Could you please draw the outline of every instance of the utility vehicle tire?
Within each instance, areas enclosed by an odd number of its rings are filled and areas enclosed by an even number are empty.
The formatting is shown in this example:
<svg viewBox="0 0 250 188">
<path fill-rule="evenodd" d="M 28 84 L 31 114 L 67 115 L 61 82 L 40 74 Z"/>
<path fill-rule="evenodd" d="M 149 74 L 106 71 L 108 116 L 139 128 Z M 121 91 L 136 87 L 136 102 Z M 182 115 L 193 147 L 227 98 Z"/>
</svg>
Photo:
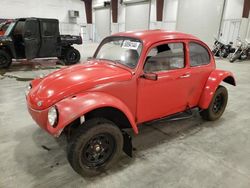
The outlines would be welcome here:
<svg viewBox="0 0 250 188">
<path fill-rule="evenodd" d="M 79 62 L 81 56 L 79 51 L 72 47 L 71 47 L 67 49 L 66 49 L 63 55 L 64 59 L 66 65 L 72 65 L 77 63 L 78 62 Z"/>
<path fill-rule="evenodd" d="M 10 55 L 10 54 L 3 50 L 0 50 L 0 68 L 7 68 L 11 65 L 12 61 L 12 59 Z"/>
<path fill-rule="evenodd" d="M 119 158 L 123 150 L 123 136 L 121 130 L 112 122 L 105 119 L 100 118 L 96 118 L 87 121 L 79 127 L 77 131 L 70 141 L 68 147 L 68 160 L 70 164 L 75 171 L 82 176 L 94 176 L 99 174 L 105 171 L 111 167 Z"/>
<path fill-rule="evenodd" d="M 219 119 L 222 115 L 226 107 L 228 98 L 228 94 L 227 89 L 223 86 L 219 86 L 216 91 L 210 104 L 208 108 L 200 112 L 200 114 L 204 120 L 213 121 Z"/>
<path fill-rule="evenodd" d="M 64 61 L 64 57 L 57 57 L 58 59 Z"/>
</svg>

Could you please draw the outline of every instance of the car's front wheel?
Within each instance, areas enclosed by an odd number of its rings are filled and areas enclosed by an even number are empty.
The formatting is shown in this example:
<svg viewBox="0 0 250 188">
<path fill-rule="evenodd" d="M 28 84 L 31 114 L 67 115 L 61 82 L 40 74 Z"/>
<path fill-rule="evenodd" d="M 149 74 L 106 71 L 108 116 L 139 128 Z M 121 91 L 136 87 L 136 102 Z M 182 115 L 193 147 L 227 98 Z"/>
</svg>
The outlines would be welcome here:
<svg viewBox="0 0 250 188">
<path fill-rule="evenodd" d="M 79 174 L 83 176 L 92 176 L 97 175 L 105 171 L 113 165 L 117 160 L 120 156 L 122 152 L 123 142 L 123 136 L 121 130 L 112 122 L 105 119 L 97 118 L 85 122 L 79 129 L 73 137 L 70 142 L 68 146 L 68 158 L 69 162 L 74 170 Z"/>
<path fill-rule="evenodd" d="M 219 86 L 216 91 L 210 104 L 208 108 L 209 109 L 202 110 L 200 113 L 200 114 L 204 120 L 213 121 L 221 117 L 226 107 L 228 98 L 228 94 L 227 89 L 223 86 Z"/>
</svg>

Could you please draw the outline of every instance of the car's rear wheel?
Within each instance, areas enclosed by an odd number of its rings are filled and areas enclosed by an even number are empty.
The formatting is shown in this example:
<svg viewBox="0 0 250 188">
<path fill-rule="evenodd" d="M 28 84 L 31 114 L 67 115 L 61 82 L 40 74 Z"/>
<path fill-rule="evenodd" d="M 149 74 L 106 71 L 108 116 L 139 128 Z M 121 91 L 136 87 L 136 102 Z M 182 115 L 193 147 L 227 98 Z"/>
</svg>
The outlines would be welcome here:
<svg viewBox="0 0 250 188">
<path fill-rule="evenodd" d="M 68 158 L 69 162 L 74 170 L 79 174 L 83 176 L 92 176 L 97 175 L 105 171 L 113 165 L 119 158 L 121 154 L 123 145 L 123 137 L 122 133 L 118 127 L 113 124 L 114 123 L 105 119 L 98 118 L 87 121 L 81 126 L 77 132 L 70 141 L 68 148 Z"/>
<path fill-rule="evenodd" d="M 66 49 L 64 53 L 66 54 L 63 55 L 64 59 L 66 65 L 72 65 L 77 63 L 78 62 L 79 62 L 81 55 L 80 57 L 80 52 L 74 48 L 73 47 L 69 47 L 71 48 Z"/>
<path fill-rule="evenodd" d="M 209 109 L 202 110 L 200 113 L 200 114 L 204 120 L 213 121 L 221 117 L 226 107 L 228 98 L 228 94 L 227 89 L 223 86 L 219 86 L 215 93 L 211 102 L 208 108 Z"/>
<path fill-rule="evenodd" d="M 7 68 L 11 65 L 12 61 L 12 59 L 10 55 L 6 51 L 2 50 L 0 50 L 0 68 Z"/>
</svg>

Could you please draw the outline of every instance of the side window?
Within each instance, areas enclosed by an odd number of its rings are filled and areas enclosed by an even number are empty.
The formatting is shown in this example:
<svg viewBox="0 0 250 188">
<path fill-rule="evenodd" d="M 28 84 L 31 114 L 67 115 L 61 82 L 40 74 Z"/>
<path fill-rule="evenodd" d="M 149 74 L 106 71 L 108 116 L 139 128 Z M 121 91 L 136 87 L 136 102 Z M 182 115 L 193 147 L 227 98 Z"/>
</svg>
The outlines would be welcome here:
<svg viewBox="0 0 250 188">
<path fill-rule="evenodd" d="M 178 69 L 183 68 L 185 67 L 184 58 L 184 47 L 183 43 L 169 43 L 167 44 L 163 44 L 151 49 L 147 56 L 146 61 L 144 67 L 144 71 L 147 72 L 154 72 L 170 70 Z"/>
<path fill-rule="evenodd" d="M 13 34 L 16 36 L 18 35 L 22 35 L 23 34 L 24 26 L 25 22 L 23 21 L 18 21 L 18 22 L 15 27 Z"/>
<path fill-rule="evenodd" d="M 42 25 L 42 32 L 43 36 L 48 37 L 54 36 L 58 34 L 57 33 L 58 28 L 57 30 L 58 24 L 56 22 L 52 22 L 46 21 L 48 22 L 43 22 Z"/>
<path fill-rule="evenodd" d="M 25 30 L 26 34 L 28 32 L 30 33 L 30 37 L 33 38 L 37 38 L 39 35 L 39 26 L 37 21 L 35 20 L 28 20 L 30 21 L 26 21 L 25 26 Z"/>
<path fill-rule="evenodd" d="M 3 32 L 4 31 L 5 32 L 8 28 L 10 24 L 10 23 L 6 24 L 2 27 Z"/>
<path fill-rule="evenodd" d="M 189 56 L 190 62 L 190 66 L 193 67 L 197 66 L 206 65 L 210 63 L 210 56 L 206 48 L 201 45 L 197 43 L 192 42 L 190 43 L 189 44 L 189 50 L 190 58 Z"/>
</svg>

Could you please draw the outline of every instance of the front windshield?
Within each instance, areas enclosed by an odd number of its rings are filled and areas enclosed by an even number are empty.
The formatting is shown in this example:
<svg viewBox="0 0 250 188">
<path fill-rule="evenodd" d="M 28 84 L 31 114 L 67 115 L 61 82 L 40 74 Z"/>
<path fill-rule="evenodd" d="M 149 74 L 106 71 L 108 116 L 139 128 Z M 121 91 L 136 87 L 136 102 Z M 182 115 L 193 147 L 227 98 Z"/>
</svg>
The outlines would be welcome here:
<svg viewBox="0 0 250 188">
<path fill-rule="evenodd" d="M 137 65 L 142 49 L 142 44 L 140 40 L 131 38 L 123 37 L 111 37 L 107 38 L 102 42 L 95 55 L 94 58 L 101 59 L 109 60 L 126 66 L 130 68 L 135 68 Z"/>
<path fill-rule="evenodd" d="M 0 30 L 2 28 L 5 23 L 5 22 L 1 23 L 0 24 Z"/>
<path fill-rule="evenodd" d="M 14 22 L 10 23 L 10 24 L 5 32 L 5 34 L 3 35 L 8 36 L 9 35 L 13 28 L 15 24 L 15 22 Z"/>
</svg>

